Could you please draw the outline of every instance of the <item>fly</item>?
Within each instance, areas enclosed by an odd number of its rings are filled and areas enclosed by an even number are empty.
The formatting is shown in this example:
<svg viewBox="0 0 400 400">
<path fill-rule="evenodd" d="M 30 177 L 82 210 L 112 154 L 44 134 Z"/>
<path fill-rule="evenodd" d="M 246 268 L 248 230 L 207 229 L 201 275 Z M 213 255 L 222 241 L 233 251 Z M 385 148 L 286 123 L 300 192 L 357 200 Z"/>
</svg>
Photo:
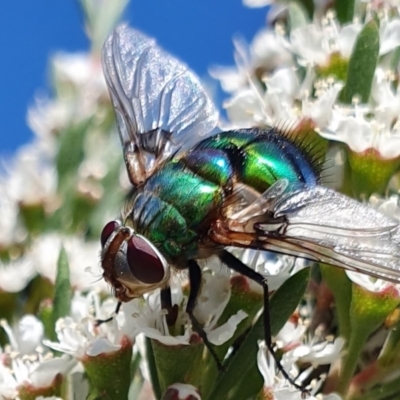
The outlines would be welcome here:
<svg viewBox="0 0 400 400">
<path fill-rule="evenodd" d="M 400 229 L 397 223 L 365 205 L 320 185 L 318 163 L 294 138 L 274 127 L 243 129 L 217 133 L 218 112 L 197 78 L 185 65 L 157 46 L 154 40 L 123 24 L 113 32 L 103 47 L 103 68 L 115 113 L 126 166 L 133 190 L 123 221 L 112 221 L 105 226 L 101 238 L 102 246 L 101 261 L 105 280 L 111 284 L 119 303 L 129 301 L 157 288 L 161 289 L 162 307 L 173 313 L 170 301 L 169 282 L 172 271 L 187 269 L 189 273 L 190 293 L 186 310 L 194 327 L 209 348 L 206 335 L 193 315 L 201 280 L 200 259 L 216 256 L 228 267 L 259 283 L 264 289 L 265 337 L 268 348 L 273 355 L 268 310 L 269 297 L 266 279 L 226 250 L 227 246 L 278 252 L 310 259 L 400 283 Z M 283 369 L 277 359 L 277 364 L 287 379 L 298 387 Z"/>
</svg>

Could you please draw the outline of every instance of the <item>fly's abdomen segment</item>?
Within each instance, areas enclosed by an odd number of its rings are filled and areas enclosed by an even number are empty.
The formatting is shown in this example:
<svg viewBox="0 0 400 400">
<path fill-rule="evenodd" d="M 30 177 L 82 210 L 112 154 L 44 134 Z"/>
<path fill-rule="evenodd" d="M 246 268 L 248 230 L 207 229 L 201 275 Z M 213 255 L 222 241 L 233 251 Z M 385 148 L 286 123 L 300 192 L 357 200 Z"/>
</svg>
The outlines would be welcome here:
<svg viewBox="0 0 400 400">
<path fill-rule="evenodd" d="M 214 136 L 199 143 L 184 159 L 189 168 L 200 175 L 218 184 L 231 186 L 235 183 L 242 183 L 261 193 L 278 180 L 285 179 L 292 183 L 302 182 L 309 186 L 314 186 L 317 182 L 315 163 L 307 152 L 285 134 L 274 128 L 265 129 L 255 128 L 225 132 Z"/>
</svg>

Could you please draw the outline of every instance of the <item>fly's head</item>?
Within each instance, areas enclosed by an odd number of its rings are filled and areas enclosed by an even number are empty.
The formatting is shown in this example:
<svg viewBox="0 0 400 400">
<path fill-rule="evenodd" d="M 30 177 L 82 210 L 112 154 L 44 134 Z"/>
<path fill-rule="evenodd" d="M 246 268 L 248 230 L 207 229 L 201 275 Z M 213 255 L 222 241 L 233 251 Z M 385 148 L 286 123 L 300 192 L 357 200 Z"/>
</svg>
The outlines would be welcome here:
<svg viewBox="0 0 400 400">
<path fill-rule="evenodd" d="M 154 245 L 147 239 L 144 236 L 136 234 L 132 228 L 122 225 L 120 221 L 113 221 L 106 224 L 101 235 L 101 243 L 102 247 L 101 256 L 101 263 L 103 270 L 103 277 L 113 288 L 116 298 L 122 302 L 127 302 L 157 288 L 164 286 L 169 279 L 169 267 L 167 261 Z"/>
</svg>

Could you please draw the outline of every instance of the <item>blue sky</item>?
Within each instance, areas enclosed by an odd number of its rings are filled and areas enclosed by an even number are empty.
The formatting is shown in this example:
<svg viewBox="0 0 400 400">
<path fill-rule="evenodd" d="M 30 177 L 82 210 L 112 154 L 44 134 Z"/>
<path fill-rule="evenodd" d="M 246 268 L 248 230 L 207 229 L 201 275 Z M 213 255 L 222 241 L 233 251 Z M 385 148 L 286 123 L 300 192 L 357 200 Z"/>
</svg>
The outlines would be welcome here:
<svg viewBox="0 0 400 400">
<path fill-rule="evenodd" d="M 20 145 L 29 141 L 33 136 L 26 124 L 26 112 L 28 105 L 33 103 L 35 93 L 42 93 L 48 89 L 47 69 L 49 56 L 56 51 L 85 51 L 88 47 L 88 42 L 82 29 L 83 23 L 82 15 L 77 0 L 14 0 L 3 3 L 0 18 L 0 101 L 1 117 L 0 154 L 10 154 Z M 232 36 L 237 33 L 241 34 L 249 41 L 265 23 L 266 9 L 248 9 L 243 6 L 241 0 L 132 0 L 127 9 L 124 19 L 134 26 L 155 37 L 163 47 L 186 62 L 201 76 L 205 76 L 208 67 L 214 64 L 229 65 L 233 64 Z"/>
</svg>

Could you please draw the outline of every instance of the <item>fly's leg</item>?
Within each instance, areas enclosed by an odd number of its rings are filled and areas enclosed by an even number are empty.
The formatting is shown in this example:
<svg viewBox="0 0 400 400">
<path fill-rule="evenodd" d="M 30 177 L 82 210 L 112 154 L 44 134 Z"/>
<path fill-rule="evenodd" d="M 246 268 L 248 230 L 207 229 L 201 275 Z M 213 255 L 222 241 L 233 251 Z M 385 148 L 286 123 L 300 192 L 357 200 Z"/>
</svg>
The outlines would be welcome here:
<svg viewBox="0 0 400 400">
<path fill-rule="evenodd" d="M 218 357 L 214 350 L 212 344 L 208 340 L 206 333 L 203 329 L 201 325 L 197 320 L 193 314 L 197 299 L 200 290 L 201 284 L 201 271 L 200 267 L 195 260 L 188 260 L 187 264 L 189 271 L 190 292 L 186 309 L 192 324 L 193 329 L 200 337 L 215 361 L 218 369 L 220 372 L 224 369 L 221 362 Z"/>
<path fill-rule="evenodd" d="M 95 325 L 98 326 L 102 325 L 103 323 L 107 323 L 113 320 L 114 316 L 112 316 L 108 318 L 103 320 L 101 319 L 97 319 Z M 115 315 L 117 315 L 121 309 L 122 303 L 121 301 L 118 301 L 116 308 L 114 312 Z"/>
<path fill-rule="evenodd" d="M 161 307 L 163 310 L 167 310 L 166 320 L 168 326 L 172 326 L 175 324 L 178 314 L 178 306 L 176 305 L 172 305 L 172 301 L 171 290 L 169 286 L 167 287 L 162 289 L 160 294 L 161 300 Z"/>
<path fill-rule="evenodd" d="M 220 253 L 219 258 L 227 267 L 232 269 L 250 279 L 258 283 L 263 287 L 264 309 L 263 318 L 264 316 L 264 338 L 268 349 L 275 361 L 278 369 L 287 380 L 296 388 L 300 390 L 304 393 L 308 393 L 303 386 L 297 384 L 288 374 L 281 364 L 273 348 L 270 325 L 269 304 L 269 293 L 267 281 L 263 276 L 250 268 L 229 252 L 224 250 Z"/>
</svg>

